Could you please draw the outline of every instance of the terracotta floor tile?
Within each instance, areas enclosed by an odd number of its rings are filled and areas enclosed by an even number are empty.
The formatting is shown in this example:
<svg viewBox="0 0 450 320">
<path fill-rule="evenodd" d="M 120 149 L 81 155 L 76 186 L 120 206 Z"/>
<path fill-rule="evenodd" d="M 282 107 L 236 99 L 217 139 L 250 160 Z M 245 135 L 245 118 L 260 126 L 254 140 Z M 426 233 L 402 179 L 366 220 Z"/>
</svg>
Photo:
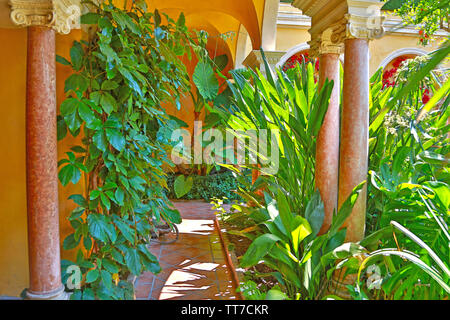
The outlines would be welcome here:
<svg viewBox="0 0 450 320">
<path fill-rule="evenodd" d="M 163 245 L 152 243 L 149 247 L 150 252 L 159 258 L 162 270 L 156 277 L 148 272 L 141 275 L 137 281 L 136 292 L 137 299 L 169 299 L 182 300 L 187 299 L 198 300 L 213 299 L 217 300 L 226 299 L 235 299 L 236 295 L 231 280 L 230 272 L 225 262 L 225 258 L 219 235 L 214 225 L 215 216 L 209 203 L 198 201 L 177 201 L 173 203 L 179 211 L 184 221 L 179 225 L 180 233 L 179 240 L 173 244 Z"/>
<path fill-rule="evenodd" d="M 143 284 L 138 283 L 138 284 L 135 289 L 135 292 L 136 298 L 148 298 L 149 295 L 151 290 L 151 285 Z"/>
<path fill-rule="evenodd" d="M 150 285 L 155 277 L 156 276 L 152 273 L 150 272 L 146 272 L 142 274 L 141 274 L 138 280 L 138 282 L 139 284 L 150 283 Z"/>
</svg>

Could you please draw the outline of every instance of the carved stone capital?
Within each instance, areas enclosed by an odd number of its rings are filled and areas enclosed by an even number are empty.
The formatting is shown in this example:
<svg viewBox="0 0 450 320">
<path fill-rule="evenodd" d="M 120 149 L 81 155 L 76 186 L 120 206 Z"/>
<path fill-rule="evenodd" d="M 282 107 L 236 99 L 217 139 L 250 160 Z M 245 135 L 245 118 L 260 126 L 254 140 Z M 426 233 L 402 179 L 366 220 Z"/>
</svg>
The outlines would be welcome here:
<svg viewBox="0 0 450 320">
<path fill-rule="evenodd" d="M 383 23 L 386 17 L 380 15 L 368 16 L 360 16 L 351 14 L 347 14 L 346 17 L 347 21 L 346 36 L 348 38 L 357 38 L 370 40 L 380 38 L 384 33 Z"/>
<path fill-rule="evenodd" d="M 352 14 L 346 14 L 344 18 L 341 21 L 340 25 L 333 30 L 330 39 L 333 43 L 338 43 L 342 42 L 346 39 L 363 39 L 370 40 L 379 38 L 383 36 L 384 32 L 383 21 L 384 23 L 385 17 L 383 16 L 360 16 Z"/>
<path fill-rule="evenodd" d="M 10 17 L 14 24 L 25 27 L 32 26 L 43 26 L 50 27 L 63 34 L 68 34 L 73 29 L 80 28 L 79 20 L 81 15 L 80 0 L 10 0 L 11 12 Z"/>
<path fill-rule="evenodd" d="M 343 43 L 340 39 L 336 39 L 337 41 L 333 38 L 333 34 L 341 28 L 340 24 L 336 24 L 332 26 L 323 31 L 321 35 L 308 42 L 310 46 L 310 55 L 314 57 L 318 57 L 324 54 L 337 54 L 339 55 L 343 53 L 344 47 Z"/>
</svg>

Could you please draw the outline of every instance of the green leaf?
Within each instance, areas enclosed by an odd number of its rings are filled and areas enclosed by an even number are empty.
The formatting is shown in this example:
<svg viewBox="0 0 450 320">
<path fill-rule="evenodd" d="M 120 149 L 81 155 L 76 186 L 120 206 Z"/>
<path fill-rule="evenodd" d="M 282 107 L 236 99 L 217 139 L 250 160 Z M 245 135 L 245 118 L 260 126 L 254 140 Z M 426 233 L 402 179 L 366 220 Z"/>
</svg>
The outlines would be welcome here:
<svg viewBox="0 0 450 320">
<path fill-rule="evenodd" d="M 62 185 L 65 186 L 71 181 L 75 184 L 77 183 L 80 177 L 80 173 L 78 169 L 74 166 L 69 164 L 69 165 L 64 166 L 60 171 L 58 175 L 58 177 Z"/>
<path fill-rule="evenodd" d="M 118 188 L 115 192 L 114 198 L 115 198 L 117 204 L 121 205 L 122 207 L 123 203 L 125 194 L 123 190 L 124 189 Z"/>
<path fill-rule="evenodd" d="M 80 43 L 76 41 L 74 41 L 74 44 L 70 50 L 70 54 L 71 60 L 74 70 L 76 70 L 77 71 L 81 69 L 84 52 Z"/>
<path fill-rule="evenodd" d="M 73 233 L 72 233 L 65 238 L 63 242 L 63 246 L 64 250 L 69 250 L 73 249 L 79 245 L 80 239 L 78 239 L 78 242 L 75 238 L 75 234 Z"/>
<path fill-rule="evenodd" d="M 117 82 L 112 80 L 107 80 L 103 82 L 101 86 L 101 90 L 113 90 L 118 88 L 119 86 Z"/>
<path fill-rule="evenodd" d="M 101 270 L 101 278 L 103 283 L 107 288 L 111 289 L 112 287 L 112 278 L 111 273 L 106 270 Z"/>
<path fill-rule="evenodd" d="M 102 258 L 102 263 L 103 267 L 111 273 L 114 274 L 119 272 L 120 270 L 118 266 L 112 261 L 109 259 L 104 258 L 103 260 Z"/>
<path fill-rule="evenodd" d="M 81 299 L 86 300 L 95 300 L 95 295 L 94 291 L 90 288 L 87 288 L 83 290 L 83 298 Z"/>
<path fill-rule="evenodd" d="M 180 198 L 186 194 L 192 189 L 193 183 L 193 178 L 188 176 L 187 180 L 184 175 L 179 175 L 174 182 L 174 190 L 177 197 Z"/>
<path fill-rule="evenodd" d="M 106 151 L 107 145 L 106 137 L 103 131 L 104 130 L 98 130 L 93 136 L 93 142 L 94 144 L 98 149 L 102 151 Z"/>
<path fill-rule="evenodd" d="M 99 270 L 97 269 L 93 269 L 88 272 L 86 276 L 86 283 L 91 283 L 97 280 L 99 276 Z"/>
<path fill-rule="evenodd" d="M 384 5 L 383 5 L 381 9 L 384 10 L 388 10 L 392 11 L 398 9 L 402 6 L 405 1 L 406 0 L 387 0 Z"/>
<path fill-rule="evenodd" d="M 80 17 L 80 23 L 83 24 L 97 24 L 100 17 L 101 17 L 99 14 L 91 12 L 85 14 Z"/>
<path fill-rule="evenodd" d="M 200 94 L 206 100 L 214 100 L 217 95 L 218 95 L 219 85 L 218 81 L 214 74 L 214 71 L 210 64 L 206 62 L 200 61 L 195 68 L 193 76 L 193 81 L 197 87 Z"/>
<path fill-rule="evenodd" d="M 68 98 L 62 102 L 60 108 L 61 115 L 65 116 L 73 113 L 77 110 L 78 106 L 80 103 L 80 101 L 74 98 Z"/>
<path fill-rule="evenodd" d="M 108 242 L 109 229 L 108 222 L 105 216 L 101 214 L 92 213 L 90 214 L 89 214 L 87 218 L 89 230 L 90 234 L 95 238 L 106 243 Z"/>
<path fill-rule="evenodd" d="M 309 223 L 311 227 L 313 236 L 317 235 L 323 224 L 324 218 L 324 204 L 321 199 L 319 190 L 317 189 L 311 198 L 306 207 L 305 213 L 305 217 Z"/>
<path fill-rule="evenodd" d="M 328 232 L 329 238 L 335 235 L 339 229 L 344 223 L 348 216 L 351 214 L 353 207 L 357 200 L 361 191 L 365 184 L 365 181 L 363 181 L 352 190 L 352 192 L 341 206 L 339 210 L 337 215 L 333 216 L 332 223 Z"/>
<path fill-rule="evenodd" d="M 276 236 L 272 234 L 263 234 L 254 240 L 251 244 L 246 252 L 242 258 L 240 263 L 241 267 L 246 268 L 254 265 L 258 263 L 262 258 L 268 254 L 277 241 L 282 240 Z"/>
<path fill-rule="evenodd" d="M 66 123 L 69 128 L 70 132 L 74 135 L 80 128 L 82 123 L 82 119 L 79 116 L 77 112 L 72 112 L 74 113 L 69 114 L 64 117 L 64 119 Z"/>
<path fill-rule="evenodd" d="M 270 289 L 267 293 L 265 299 L 266 300 L 289 300 L 289 298 L 285 293 L 280 290 L 276 289 Z"/>
<path fill-rule="evenodd" d="M 106 193 L 100 193 L 100 197 L 102 204 L 107 208 L 105 209 L 110 210 L 111 206 L 111 202 L 110 201 L 105 194 Z"/>
<path fill-rule="evenodd" d="M 295 216 L 293 223 L 291 234 L 294 252 L 298 254 L 300 243 L 312 232 L 311 227 L 306 219 L 300 216 Z"/>
<path fill-rule="evenodd" d="M 83 244 L 86 250 L 88 250 L 88 251 L 92 249 L 93 242 L 92 241 L 91 237 L 89 236 L 83 238 Z"/>
<path fill-rule="evenodd" d="M 56 55 L 56 62 L 60 63 L 64 65 L 71 66 L 71 63 L 63 57 L 59 55 Z"/>
<path fill-rule="evenodd" d="M 113 96 L 107 92 L 104 92 L 101 96 L 100 100 L 100 104 L 105 112 L 109 115 L 112 111 L 116 109 L 117 103 L 117 102 Z"/>
<path fill-rule="evenodd" d="M 59 141 L 66 137 L 67 133 L 67 126 L 65 121 L 64 118 L 58 115 L 57 118 L 57 140 Z"/>
<path fill-rule="evenodd" d="M 116 220 L 115 223 L 116 225 L 127 240 L 134 244 L 135 240 L 135 231 L 124 222 L 120 220 Z"/>
<path fill-rule="evenodd" d="M 118 150 L 119 152 L 123 150 L 125 146 L 126 142 L 125 138 L 122 136 L 121 132 L 115 129 L 106 128 L 106 135 L 108 140 L 114 148 Z"/>
<path fill-rule="evenodd" d="M 68 200 L 69 199 L 73 200 L 74 202 L 84 208 L 88 207 L 87 206 L 87 202 L 83 196 L 79 194 L 72 194 L 74 195 L 69 196 Z"/>
<path fill-rule="evenodd" d="M 213 59 L 214 64 L 218 69 L 219 71 L 223 71 L 228 64 L 229 59 L 228 58 L 227 54 L 223 54 L 223 55 L 218 56 Z"/>
<path fill-rule="evenodd" d="M 125 254 L 124 258 L 127 266 L 133 274 L 138 275 L 140 274 L 142 267 L 139 254 L 137 250 L 133 248 L 129 248 L 125 249 Z"/>
<path fill-rule="evenodd" d="M 78 112 L 81 119 L 88 123 L 88 124 L 92 122 L 96 119 L 95 115 L 91 109 L 90 110 L 89 106 L 84 103 L 81 102 L 78 107 Z"/>
</svg>

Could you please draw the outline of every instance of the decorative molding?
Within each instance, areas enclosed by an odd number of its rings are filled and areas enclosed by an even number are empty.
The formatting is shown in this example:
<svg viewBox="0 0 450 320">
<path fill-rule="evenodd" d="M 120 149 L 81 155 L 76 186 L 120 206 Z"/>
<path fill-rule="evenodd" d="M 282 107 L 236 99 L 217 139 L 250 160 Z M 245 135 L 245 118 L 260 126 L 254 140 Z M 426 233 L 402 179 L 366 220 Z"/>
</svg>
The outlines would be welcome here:
<svg viewBox="0 0 450 320">
<path fill-rule="evenodd" d="M 64 34 L 68 34 L 73 29 L 80 29 L 80 23 L 81 9 L 80 0 L 53 0 L 54 6 L 54 10 L 56 18 L 55 21 L 54 29 L 60 33 Z"/>
<path fill-rule="evenodd" d="M 80 0 L 10 0 L 11 12 L 10 17 L 14 24 L 24 27 L 33 26 L 45 26 L 50 27 L 63 34 L 68 34 L 72 29 L 80 28 L 79 20 L 81 15 Z"/>
<path fill-rule="evenodd" d="M 340 22 L 331 26 L 324 31 L 322 33 L 319 37 L 313 38 L 309 43 L 311 48 L 310 51 L 310 56 L 317 57 L 323 54 L 336 54 L 341 55 L 344 51 L 344 45 L 342 40 L 338 36 L 336 39 L 336 34 L 339 35 L 342 31 L 346 29 Z"/>
<path fill-rule="evenodd" d="M 54 21 L 53 3 L 48 0 L 10 0 L 11 12 L 10 18 L 15 24 L 23 26 L 27 26 L 38 25 L 47 26 L 51 25 Z"/>
<path fill-rule="evenodd" d="M 360 38 L 370 40 L 380 38 L 382 37 L 384 33 L 383 23 L 386 18 L 380 15 L 376 16 L 362 16 L 350 14 L 346 14 L 345 17 L 347 19 L 346 38 Z"/>
</svg>

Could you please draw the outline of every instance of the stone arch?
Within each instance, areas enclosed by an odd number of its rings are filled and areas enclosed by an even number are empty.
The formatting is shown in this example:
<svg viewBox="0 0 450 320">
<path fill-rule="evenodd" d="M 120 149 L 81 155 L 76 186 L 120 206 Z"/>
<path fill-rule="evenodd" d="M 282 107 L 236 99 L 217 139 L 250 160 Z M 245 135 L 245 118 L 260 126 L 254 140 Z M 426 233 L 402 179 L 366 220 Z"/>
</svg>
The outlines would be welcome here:
<svg viewBox="0 0 450 320">
<path fill-rule="evenodd" d="M 401 56 L 406 55 L 410 55 L 419 56 L 427 54 L 428 52 L 422 49 L 416 48 L 403 48 L 394 51 L 383 59 L 383 60 L 378 67 L 378 69 L 380 68 L 384 69 L 391 61 Z"/>
<path fill-rule="evenodd" d="M 276 68 L 281 68 L 293 55 L 297 53 L 305 50 L 309 50 L 310 46 L 306 43 L 301 43 L 297 45 L 296 45 L 288 50 L 281 58 L 279 62 L 276 64 Z"/>
</svg>

